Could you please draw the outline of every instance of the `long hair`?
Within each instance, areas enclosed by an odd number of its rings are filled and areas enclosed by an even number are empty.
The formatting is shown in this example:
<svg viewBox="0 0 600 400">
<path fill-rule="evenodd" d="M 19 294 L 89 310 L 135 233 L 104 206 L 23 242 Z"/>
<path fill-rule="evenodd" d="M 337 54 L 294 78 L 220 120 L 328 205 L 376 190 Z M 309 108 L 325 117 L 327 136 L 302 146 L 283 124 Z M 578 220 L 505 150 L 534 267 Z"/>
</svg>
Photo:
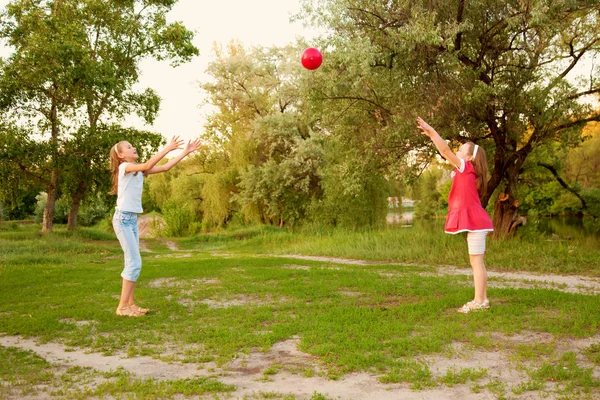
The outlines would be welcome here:
<svg viewBox="0 0 600 400">
<path fill-rule="evenodd" d="M 110 151 L 110 169 L 112 176 L 112 188 L 109 194 L 116 195 L 118 194 L 118 174 L 119 166 L 124 160 L 119 157 L 119 150 L 121 146 L 126 141 L 121 141 L 113 146 Z"/>
<path fill-rule="evenodd" d="M 476 175 L 476 179 L 477 187 L 480 198 L 486 193 L 487 189 L 488 171 L 488 167 L 486 153 L 482 146 L 478 146 L 477 152 L 475 156 L 471 161 L 474 167 Z M 474 151 L 475 145 L 473 142 L 467 142 L 466 144 L 468 147 L 468 155 L 472 156 Z"/>
</svg>

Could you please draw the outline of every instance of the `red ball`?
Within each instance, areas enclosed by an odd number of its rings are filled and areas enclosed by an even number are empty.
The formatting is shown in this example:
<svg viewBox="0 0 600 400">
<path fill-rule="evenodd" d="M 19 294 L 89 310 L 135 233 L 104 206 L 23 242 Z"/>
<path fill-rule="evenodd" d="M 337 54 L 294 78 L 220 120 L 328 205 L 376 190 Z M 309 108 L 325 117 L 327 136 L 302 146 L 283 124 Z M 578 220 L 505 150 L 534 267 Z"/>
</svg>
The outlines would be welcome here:
<svg viewBox="0 0 600 400">
<path fill-rule="evenodd" d="M 310 47 L 305 50 L 302 55 L 301 60 L 303 67 L 310 70 L 314 70 L 318 68 L 322 63 L 323 58 L 321 53 L 318 49 Z"/>
</svg>

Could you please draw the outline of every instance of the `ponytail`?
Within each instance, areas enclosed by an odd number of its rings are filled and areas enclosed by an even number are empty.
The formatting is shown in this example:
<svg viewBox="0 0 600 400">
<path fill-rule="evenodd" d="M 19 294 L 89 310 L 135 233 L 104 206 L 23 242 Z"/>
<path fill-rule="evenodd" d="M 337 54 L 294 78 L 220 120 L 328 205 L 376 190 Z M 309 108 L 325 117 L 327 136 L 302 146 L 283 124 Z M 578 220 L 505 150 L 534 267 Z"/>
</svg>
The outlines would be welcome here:
<svg viewBox="0 0 600 400">
<path fill-rule="evenodd" d="M 118 149 L 122 142 L 119 142 L 112 147 L 110 151 L 110 169 L 112 176 L 112 189 L 108 193 L 112 195 L 117 195 L 118 191 L 118 174 L 119 166 L 122 162 L 122 160 L 119 156 Z"/>
<path fill-rule="evenodd" d="M 487 190 L 488 168 L 487 159 L 485 151 L 483 148 L 477 145 L 472 142 L 466 142 L 469 146 L 470 152 L 472 156 L 472 161 L 476 175 L 476 180 L 478 192 L 480 197 L 481 197 L 485 194 Z"/>
</svg>

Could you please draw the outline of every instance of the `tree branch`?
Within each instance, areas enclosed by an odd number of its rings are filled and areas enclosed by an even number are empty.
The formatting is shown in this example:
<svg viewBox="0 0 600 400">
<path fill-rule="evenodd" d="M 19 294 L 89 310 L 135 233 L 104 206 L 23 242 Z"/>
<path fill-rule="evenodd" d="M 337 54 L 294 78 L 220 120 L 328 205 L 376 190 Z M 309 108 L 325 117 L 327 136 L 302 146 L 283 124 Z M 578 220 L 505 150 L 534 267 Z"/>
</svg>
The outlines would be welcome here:
<svg viewBox="0 0 600 400">
<path fill-rule="evenodd" d="M 373 105 L 391 115 L 392 113 L 390 110 L 382 106 L 376 102 L 375 101 L 359 97 L 351 96 L 338 96 L 330 97 L 325 95 L 325 99 L 330 100 L 351 100 L 364 101 Z"/>
<path fill-rule="evenodd" d="M 458 8 L 456 21 L 459 25 L 461 24 L 463 20 L 464 6 L 464 0 L 459 0 L 458 4 Z M 462 32 L 459 31 L 455 39 L 455 49 L 456 51 L 460 51 L 462 42 Z"/>
<path fill-rule="evenodd" d="M 589 122 L 596 121 L 600 121 L 600 114 L 598 114 L 591 117 L 575 121 L 570 122 L 565 124 L 562 124 L 554 128 L 553 129 L 552 131 L 556 133 L 562 130 L 566 129 L 579 125 L 585 124 Z"/>
<path fill-rule="evenodd" d="M 583 210 L 587 209 L 587 205 L 585 201 L 576 190 L 570 187 L 559 175 L 556 169 L 551 165 L 544 163 L 539 162 L 538 165 L 547 169 L 552 173 L 561 186 L 562 186 L 567 190 L 573 194 L 581 201 Z"/>
<path fill-rule="evenodd" d="M 573 48 L 573 40 L 576 38 L 572 38 L 569 44 L 570 48 L 570 55 L 573 59 L 563 72 L 558 75 L 548 86 L 545 90 L 546 93 L 549 93 L 551 89 L 555 87 L 577 64 L 581 58 L 593 45 L 597 43 L 599 39 L 596 37 L 589 43 L 578 51 L 578 54 L 575 54 L 575 50 Z"/>
<path fill-rule="evenodd" d="M 591 94 L 598 93 L 600 92 L 600 86 L 599 88 L 591 89 L 587 91 L 574 94 L 567 97 L 567 99 L 571 100 L 574 99 L 587 95 Z"/>
<path fill-rule="evenodd" d="M 34 174 L 27 170 L 27 169 L 23 164 L 19 163 L 19 167 L 26 175 L 35 180 L 45 185 L 49 185 L 51 183 L 50 182 Z"/>
</svg>

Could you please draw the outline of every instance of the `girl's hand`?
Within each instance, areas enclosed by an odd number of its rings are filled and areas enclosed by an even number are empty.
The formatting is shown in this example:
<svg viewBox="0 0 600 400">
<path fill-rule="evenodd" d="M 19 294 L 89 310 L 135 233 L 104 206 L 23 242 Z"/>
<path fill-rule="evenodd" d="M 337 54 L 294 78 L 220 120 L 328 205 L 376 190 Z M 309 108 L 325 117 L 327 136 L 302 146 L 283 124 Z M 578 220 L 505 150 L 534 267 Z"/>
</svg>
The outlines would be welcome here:
<svg viewBox="0 0 600 400">
<path fill-rule="evenodd" d="M 164 148 L 168 150 L 168 152 L 175 150 L 181 149 L 184 142 L 183 140 L 178 137 L 180 136 L 173 136 L 171 140 L 167 145 L 167 146 Z"/>
<path fill-rule="evenodd" d="M 429 136 L 436 131 L 426 122 L 420 117 L 419 116 L 417 120 L 418 126 L 418 128 L 422 130 L 422 134 Z"/>
<path fill-rule="evenodd" d="M 201 146 L 201 142 L 198 138 L 193 141 L 190 141 L 188 142 L 184 151 L 187 154 L 189 154 L 195 151 Z"/>
</svg>

